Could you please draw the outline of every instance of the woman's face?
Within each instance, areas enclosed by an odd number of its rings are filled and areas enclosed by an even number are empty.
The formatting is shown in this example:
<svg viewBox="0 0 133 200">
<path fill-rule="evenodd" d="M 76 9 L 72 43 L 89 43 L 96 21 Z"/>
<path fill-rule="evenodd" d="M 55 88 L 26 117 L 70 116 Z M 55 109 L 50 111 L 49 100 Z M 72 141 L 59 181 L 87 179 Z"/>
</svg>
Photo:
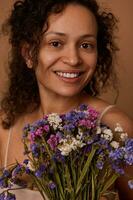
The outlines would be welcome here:
<svg viewBox="0 0 133 200">
<path fill-rule="evenodd" d="M 39 87 L 40 93 L 54 94 L 65 97 L 71 97 L 77 95 L 79 95 L 83 88 L 87 85 L 91 78 L 94 72 L 96 66 L 97 60 L 97 25 L 96 20 L 93 14 L 86 8 L 80 5 L 68 5 L 65 10 L 61 13 L 57 14 L 53 14 L 48 18 L 49 28 L 45 33 L 42 40 L 39 53 L 38 60 L 38 65 L 35 71 Z"/>
</svg>

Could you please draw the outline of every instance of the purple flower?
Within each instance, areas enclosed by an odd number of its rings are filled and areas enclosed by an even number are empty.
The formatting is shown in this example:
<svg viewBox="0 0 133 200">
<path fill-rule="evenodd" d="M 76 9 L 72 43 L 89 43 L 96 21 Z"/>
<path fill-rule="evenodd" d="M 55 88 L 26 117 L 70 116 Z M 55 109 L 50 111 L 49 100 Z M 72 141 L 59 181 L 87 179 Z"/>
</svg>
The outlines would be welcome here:
<svg viewBox="0 0 133 200">
<path fill-rule="evenodd" d="M 50 146 L 52 150 L 55 150 L 57 146 L 59 143 L 59 139 L 60 139 L 59 135 L 55 134 L 57 135 L 52 135 L 54 134 L 50 135 L 50 137 L 47 142 Z"/>
<path fill-rule="evenodd" d="M 33 154 L 37 159 L 38 157 L 40 152 L 39 145 L 35 143 L 34 143 L 30 145 L 31 150 Z"/>
<path fill-rule="evenodd" d="M 88 144 L 90 145 L 86 145 L 84 148 L 84 153 L 87 154 L 91 151 L 92 147 L 92 144 Z"/>
<path fill-rule="evenodd" d="M 104 165 L 104 162 L 100 160 L 98 162 L 97 160 L 96 167 L 101 170 L 102 170 Z"/>
<path fill-rule="evenodd" d="M 13 172 L 13 176 L 15 176 L 21 174 L 23 171 L 23 165 L 19 164 L 18 164 L 14 170 Z"/>
<path fill-rule="evenodd" d="M 26 159 L 22 162 L 27 165 L 29 163 L 29 159 Z"/>
<path fill-rule="evenodd" d="M 36 177 L 41 178 L 43 175 L 45 171 L 46 167 L 43 163 L 38 169 L 38 171 L 37 169 L 35 173 Z"/>
<path fill-rule="evenodd" d="M 97 119 L 99 115 L 99 113 L 95 110 L 93 108 L 89 108 L 88 111 L 89 117 L 91 120 L 92 121 Z"/>
<path fill-rule="evenodd" d="M 52 159 L 56 162 L 60 162 L 64 163 L 65 161 L 65 159 L 63 155 L 61 155 L 61 152 L 57 150 L 53 156 Z"/>
<path fill-rule="evenodd" d="M 16 200 L 16 198 L 14 194 L 7 192 L 8 193 L 4 192 L 0 194 L 0 200 Z"/>
<path fill-rule="evenodd" d="M 26 166 L 25 170 L 26 174 L 31 174 L 31 171 L 28 166 L 27 168 Z"/>
<path fill-rule="evenodd" d="M 124 156 L 125 162 L 129 165 L 133 165 L 133 151 L 132 153 L 128 153 L 128 151 Z"/>
<path fill-rule="evenodd" d="M 43 127 L 46 123 L 47 125 L 47 116 L 44 116 L 43 119 L 37 120 L 35 123 L 34 122 L 32 126 L 35 127 Z"/>
<path fill-rule="evenodd" d="M 93 137 L 92 139 L 88 139 L 87 144 L 89 145 L 93 143 L 94 142 Z"/>
<path fill-rule="evenodd" d="M 72 112 L 66 113 L 65 118 L 66 121 L 72 121 L 70 122 L 74 121 L 75 117 L 75 115 L 74 111 L 70 111 Z"/>
<path fill-rule="evenodd" d="M 11 174 L 9 170 L 5 170 L 3 171 L 3 175 L 6 179 L 7 176 L 7 178 L 11 177 Z"/>
<path fill-rule="evenodd" d="M 5 200 L 5 193 L 1 193 L 0 196 L 0 200 Z"/>
<path fill-rule="evenodd" d="M 132 189 L 133 189 L 133 180 L 129 180 L 128 183 L 129 188 Z"/>
<path fill-rule="evenodd" d="M 112 150 L 109 154 L 109 156 L 112 160 L 123 159 L 124 155 L 124 153 L 125 153 L 123 148 L 120 148 L 116 149 L 114 151 Z"/>
<path fill-rule="evenodd" d="M 121 162 L 116 161 L 112 163 L 111 162 L 112 169 L 116 171 L 115 172 L 121 175 L 124 175 L 125 173 L 123 168 L 121 168 L 120 163 Z"/>
<path fill-rule="evenodd" d="M 130 152 L 128 153 L 133 153 L 133 138 L 129 138 L 125 141 L 125 145 L 126 151 Z"/>
<path fill-rule="evenodd" d="M 68 124 L 63 126 L 64 131 L 70 132 L 74 130 L 75 128 L 75 126 L 74 125 L 70 123 L 71 124 Z"/>
<path fill-rule="evenodd" d="M 8 179 L 5 179 L 2 175 L 0 178 L 0 188 L 7 188 L 8 186 Z"/>
<path fill-rule="evenodd" d="M 85 126 L 87 128 L 91 128 L 91 121 L 89 120 L 83 119 L 79 121 L 79 125 L 81 126 Z"/>
<path fill-rule="evenodd" d="M 54 182 L 50 182 L 48 185 L 51 190 L 55 189 L 56 187 L 55 183 Z"/>
<path fill-rule="evenodd" d="M 87 109 L 87 105 L 83 104 L 82 103 L 79 107 L 80 110 L 83 111 Z"/>
<path fill-rule="evenodd" d="M 44 131 L 49 132 L 50 128 L 49 125 L 44 125 L 43 128 Z"/>
</svg>

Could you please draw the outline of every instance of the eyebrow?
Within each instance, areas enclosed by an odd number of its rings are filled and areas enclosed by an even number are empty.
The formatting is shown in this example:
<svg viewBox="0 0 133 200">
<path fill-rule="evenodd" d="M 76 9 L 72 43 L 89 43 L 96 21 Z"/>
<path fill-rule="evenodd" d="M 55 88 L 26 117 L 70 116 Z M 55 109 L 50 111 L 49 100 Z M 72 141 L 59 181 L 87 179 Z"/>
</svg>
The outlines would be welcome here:
<svg viewBox="0 0 133 200">
<path fill-rule="evenodd" d="M 56 35 L 62 36 L 66 36 L 66 34 L 61 32 L 51 32 L 53 31 L 43 34 L 46 36 L 51 34 Z M 85 34 L 81 36 L 82 39 L 87 38 L 87 37 L 96 39 L 98 37 L 96 35 L 92 34 Z"/>
</svg>

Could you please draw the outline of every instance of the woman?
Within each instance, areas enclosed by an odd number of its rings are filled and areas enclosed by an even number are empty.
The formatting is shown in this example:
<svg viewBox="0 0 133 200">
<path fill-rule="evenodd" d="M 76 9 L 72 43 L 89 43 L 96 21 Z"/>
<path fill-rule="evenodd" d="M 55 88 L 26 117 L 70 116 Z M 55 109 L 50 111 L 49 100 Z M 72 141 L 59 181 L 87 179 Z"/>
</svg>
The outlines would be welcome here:
<svg viewBox="0 0 133 200">
<path fill-rule="evenodd" d="M 1 126 L 0 130 L 1 152 L 1 165 L 5 166 L 9 165 L 17 160 L 21 162 L 23 159 L 23 145 L 21 142 L 22 129 L 25 123 L 31 123 L 40 118 L 44 115 L 52 112 L 61 113 L 65 113 L 78 106 L 83 103 L 87 104 L 91 106 L 101 113 L 101 121 L 112 129 L 116 126 L 116 122 L 119 122 L 125 131 L 131 136 L 133 128 L 131 119 L 115 107 L 108 107 L 109 103 L 97 98 L 101 91 L 114 77 L 113 70 L 113 61 L 117 48 L 114 42 L 113 32 L 116 27 L 116 20 L 113 14 L 102 11 L 95 0 L 37 0 L 24 0 L 15 2 L 11 15 L 5 26 L 9 28 L 10 38 L 10 42 L 12 46 L 11 54 L 9 79 L 10 79 L 9 89 L 6 94 L 1 104 Z M 125 199 L 126 194 L 126 200 L 131 200 L 133 192 L 128 189 L 126 177 L 116 180 L 116 186 L 121 200 Z M 21 192 L 17 190 L 17 199 L 20 200 L 23 198 L 32 199 L 41 199 L 38 193 L 30 190 L 25 190 Z"/>
</svg>

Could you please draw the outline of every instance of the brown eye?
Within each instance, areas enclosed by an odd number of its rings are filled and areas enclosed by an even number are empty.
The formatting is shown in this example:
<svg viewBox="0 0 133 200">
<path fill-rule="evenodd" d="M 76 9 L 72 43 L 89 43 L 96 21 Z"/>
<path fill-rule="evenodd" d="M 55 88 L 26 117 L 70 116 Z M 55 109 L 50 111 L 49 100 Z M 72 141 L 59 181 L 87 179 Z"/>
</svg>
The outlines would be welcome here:
<svg viewBox="0 0 133 200">
<path fill-rule="evenodd" d="M 56 47 L 60 47 L 61 46 L 61 42 L 57 41 L 54 41 L 50 43 L 51 46 Z"/>
<path fill-rule="evenodd" d="M 88 43 L 83 43 L 82 45 L 81 43 L 81 48 L 86 49 L 93 49 L 94 47 L 92 44 Z"/>
</svg>

